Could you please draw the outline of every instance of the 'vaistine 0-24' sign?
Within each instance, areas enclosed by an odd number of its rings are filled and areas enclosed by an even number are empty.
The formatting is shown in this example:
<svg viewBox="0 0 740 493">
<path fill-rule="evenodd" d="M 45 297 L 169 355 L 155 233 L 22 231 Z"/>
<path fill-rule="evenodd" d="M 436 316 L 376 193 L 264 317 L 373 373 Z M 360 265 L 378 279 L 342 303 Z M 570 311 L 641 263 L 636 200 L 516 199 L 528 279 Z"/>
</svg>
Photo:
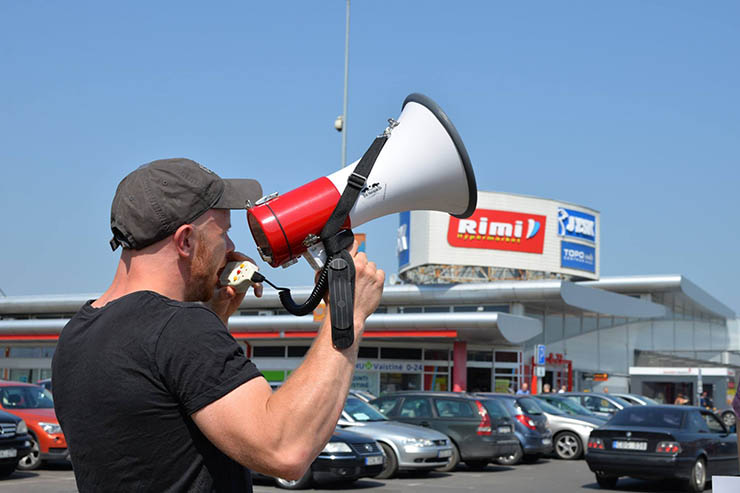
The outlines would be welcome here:
<svg viewBox="0 0 740 493">
<path fill-rule="evenodd" d="M 455 247 L 491 249 L 542 254 L 547 216 L 516 212 L 482 209 L 477 209 L 471 217 L 466 219 L 460 219 L 450 216 L 450 220 L 447 237 L 449 244 Z"/>
</svg>

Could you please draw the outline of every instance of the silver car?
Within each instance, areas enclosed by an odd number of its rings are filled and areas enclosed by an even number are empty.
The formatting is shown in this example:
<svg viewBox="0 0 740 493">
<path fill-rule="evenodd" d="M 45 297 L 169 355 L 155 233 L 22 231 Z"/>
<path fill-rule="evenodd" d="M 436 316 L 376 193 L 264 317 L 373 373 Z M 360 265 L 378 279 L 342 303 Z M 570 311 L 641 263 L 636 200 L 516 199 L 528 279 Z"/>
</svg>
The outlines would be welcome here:
<svg viewBox="0 0 740 493">
<path fill-rule="evenodd" d="M 369 436 L 378 442 L 386 457 L 383 470 L 375 478 L 386 479 L 392 477 L 400 470 L 430 471 L 438 467 L 447 465 L 452 455 L 452 448 L 447 436 L 439 432 L 427 428 L 389 420 L 375 408 L 351 394 L 347 399 L 341 417 L 337 425 L 343 429 Z"/>
<path fill-rule="evenodd" d="M 584 454 L 585 446 L 588 442 L 592 430 L 603 424 L 606 420 L 596 417 L 591 417 L 582 415 L 568 414 L 542 399 L 538 399 L 538 403 L 547 418 L 549 426 L 553 434 L 553 452 L 558 459 L 569 460 L 581 458 Z"/>
</svg>

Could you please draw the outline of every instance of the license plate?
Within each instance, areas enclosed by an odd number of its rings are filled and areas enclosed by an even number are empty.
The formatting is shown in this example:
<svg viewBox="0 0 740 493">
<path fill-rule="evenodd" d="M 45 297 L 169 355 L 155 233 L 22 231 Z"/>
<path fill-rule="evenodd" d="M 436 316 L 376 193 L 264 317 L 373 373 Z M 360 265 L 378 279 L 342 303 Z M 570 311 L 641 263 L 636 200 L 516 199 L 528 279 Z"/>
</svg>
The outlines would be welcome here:
<svg viewBox="0 0 740 493">
<path fill-rule="evenodd" d="M 613 449 L 630 450 L 647 451 L 647 441 L 623 441 L 617 440 L 613 442 L 612 447 Z"/>
<path fill-rule="evenodd" d="M 366 457 L 365 460 L 366 465 L 370 466 L 383 464 L 383 456 L 372 456 L 370 457 Z"/>
<path fill-rule="evenodd" d="M 451 457 L 452 453 L 452 450 L 450 449 L 446 449 L 444 450 L 440 450 L 438 453 L 438 457 L 442 458 L 447 457 Z"/>
<path fill-rule="evenodd" d="M 548 445 L 552 442 L 550 438 L 543 438 L 542 441 L 543 445 Z"/>
<path fill-rule="evenodd" d="M 511 428 L 508 426 L 499 426 L 497 429 L 498 433 L 511 433 Z"/>
<path fill-rule="evenodd" d="M 15 449 L 0 449 L 0 458 L 13 458 L 17 456 L 17 450 Z"/>
</svg>

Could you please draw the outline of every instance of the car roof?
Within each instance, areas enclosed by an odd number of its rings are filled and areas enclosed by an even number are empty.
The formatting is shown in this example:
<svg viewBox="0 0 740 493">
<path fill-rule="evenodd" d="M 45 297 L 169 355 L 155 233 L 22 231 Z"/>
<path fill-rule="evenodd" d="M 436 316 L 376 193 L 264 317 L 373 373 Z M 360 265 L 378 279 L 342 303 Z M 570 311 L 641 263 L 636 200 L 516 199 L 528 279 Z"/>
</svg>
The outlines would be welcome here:
<svg viewBox="0 0 740 493">
<path fill-rule="evenodd" d="M 4 380 L 0 380 L 0 387 L 19 386 L 36 387 L 40 387 L 39 385 L 23 382 Z"/>
<path fill-rule="evenodd" d="M 447 397 L 467 399 L 475 399 L 475 396 L 466 393 L 447 391 L 418 391 L 409 390 L 405 391 L 397 391 L 381 395 L 377 399 L 393 397 L 413 396 L 436 397 Z"/>
</svg>

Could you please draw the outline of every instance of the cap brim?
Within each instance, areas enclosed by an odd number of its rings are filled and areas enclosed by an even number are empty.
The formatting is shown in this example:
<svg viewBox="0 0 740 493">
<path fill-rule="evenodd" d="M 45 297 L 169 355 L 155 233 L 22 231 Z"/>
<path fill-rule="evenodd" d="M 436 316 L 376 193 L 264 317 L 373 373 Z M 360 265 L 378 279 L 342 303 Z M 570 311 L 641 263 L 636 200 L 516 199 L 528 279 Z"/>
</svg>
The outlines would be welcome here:
<svg viewBox="0 0 740 493">
<path fill-rule="evenodd" d="M 249 179 L 223 179 L 225 188 L 221 197 L 212 208 L 219 209 L 247 209 L 247 202 L 254 204 L 258 199 L 262 197 L 262 190 L 261 186 L 257 181 Z"/>
</svg>

